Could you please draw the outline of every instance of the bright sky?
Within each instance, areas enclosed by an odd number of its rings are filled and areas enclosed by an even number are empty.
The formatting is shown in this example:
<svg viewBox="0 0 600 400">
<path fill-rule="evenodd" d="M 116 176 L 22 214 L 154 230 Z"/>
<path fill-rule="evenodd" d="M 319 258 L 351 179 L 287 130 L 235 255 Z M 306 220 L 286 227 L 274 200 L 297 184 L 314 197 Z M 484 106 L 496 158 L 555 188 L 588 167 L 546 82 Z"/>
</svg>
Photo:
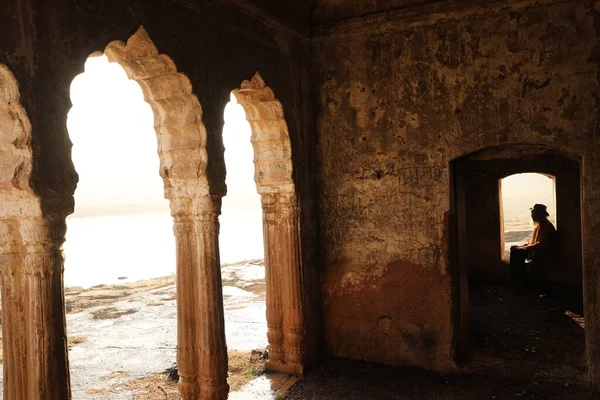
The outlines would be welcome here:
<svg viewBox="0 0 600 400">
<path fill-rule="evenodd" d="M 129 80 L 123 68 L 116 63 L 109 63 L 106 57 L 89 57 L 85 65 L 85 72 L 74 79 L 71 86 L 71 98 L 73 106 L 69 113 L 67 125 L 73 146 L 72 155 L 73 161 L 80 178 L 75 195 L 76 201 L 76 214 L 91 212 L 97 214 L 99 209 L 105 209 L 107 213 L 114 213 L 124 206 L 137 206 L 144 208 L 169 207 L 163 195 L 163 183 L 159 173 L 159 160 L 157 152 L 157 140 L 153 125 L 153 113 L 150 106 L 144 101 L 141 88 L 135 81 Z"/>
<path fill-rule="evenodd" d="M 529 209 L 535 204 L 540 203 L 546 205 L 552 221 L 555 221 L 556 216 L 554 180 L 547 176 L 536 173 L 524 173 L 509 176 L 503 179 L 501 183 L 504 218 L 506 222 L 513 220 L 529 219 Z"/>
<path fill-rule="evenodd" d="M 251 137 L 251 129 L 249 124 L 246 119 L 245 112 L 242 106 L 238 104 L 235 96 L 231 94 L 230 101 L 227 105 L 224 112 L 223 144 L 225 148 L 225 152 L 227 195 L 223 200 L 229 204 L 236 204 L 240 206 L 246 206 L 250 203 L 260 203 L 260 197 L 257 192 L 256 185 L 254 179 L 254 151 L 250 141 Z"/>
<path fill-rule="evenodd" d="M 227 195 L 223 199 L 220 220 L 221 226 L 219 239 L 222 264 L 247 259 L 263 259 L 264 253 L 262 222 L 262 211 L 260 199 L 254 179 L 254 151 L 250 141 L 251 135 L 251 129 L 241 105 L 237 104 L 236 98 L 232 94 L 230 100 L 225 109 L 224 116 L 223 142 L 225 149 Z"/>
<path fill-rule="evenodd" d="M 132 208 L 146 210 L 167 209 L 168 203 L 163 196 L 163 183 L 159 173 L 159 161 L 152 109 L 144 100 L 141 88 L 135 81 L 129 80 L 123 68 L 116 63 L 109 63 L 105 56 L 88 58 L 85 65 L 85 72 L 74 79 L 71 86 L 71 98 L 73 106 L 68 115 L 67 126 L 73 146 L 72 155 L 73 161 L 80 178 L 75 195 L 76 201 L 76 216 L 90 214 L 114 214 Z M 260 202 L 254 181 L 253 150 L 250 141 L 251 132 L 243 109 L 231 95 L 231 102 L 226 106 L 224 118 L 226 122 L 223 133 L 227 173 L 228 194 L 224 203 L 245 208 Z"/>
</svg>

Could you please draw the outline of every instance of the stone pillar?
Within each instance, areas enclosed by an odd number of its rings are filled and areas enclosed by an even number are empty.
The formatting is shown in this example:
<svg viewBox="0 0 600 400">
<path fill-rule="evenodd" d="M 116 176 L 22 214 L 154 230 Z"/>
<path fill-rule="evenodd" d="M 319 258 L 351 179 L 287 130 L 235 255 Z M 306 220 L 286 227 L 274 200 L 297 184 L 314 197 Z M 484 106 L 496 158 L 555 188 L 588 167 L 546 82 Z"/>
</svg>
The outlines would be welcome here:
<svg viewBox="0 0 600 400">
<path fill-rule="evenodd" d="M 17 219 L 4 219 L 0 223 L 3 240 L 0 246 L 0 254 L 2 269 L 2 311 L 4 382 L 4 398 L 12 400 L 34 400 L 38 399 L 67 400 L 71 398 L 68 366 L 65 309 L 63 287 L 63 258 L 61 249 L 66 232 L 65 215 L 45 217 L 24 217 Z"/>
<path fill-rule="evenodd" d="M 221 274 L 218 247 L 218 216 L 220 208 L 220 198 L 214 198 L 208 195 L 196 198 L 178 198 L 171 201 L 177 251 L 178 342 L 177 362 L 180 376 L 179 389 L 183 400 L 226 400 L 229 388 L 227 382 L 228 365 L 224 326 Z"/>
<path fill-rule="evenodd" d="M 277 247 L 278 243 L 277 241 L 279 224 L 277 220 L 276 203 L 276 197 L 269 194 L 262 194 L 261 199 L 263 211 L 263 231 L 264 253 L 265 272 L 266 292 L 266 302 L 267 336 L 269 344 L 269 358 L 266 364 L 268 369 L 278 370 L 284 363 L 284 357 L 283 334 L 282 328 L 283 322 L 283 314 L 281 300 L 281 290 L 279 286 L 280 278 L 278 274 L 280 272 L 278 267 L 281 263 L 280 258 L 280 253 Z"/>
<path fill-rule="evenodd" d="M 278 194 L 270 193 L 262 193 L 265 252 L 265 265 L 267 292 L 267 311 L 268 337 L 270 348 L 269 359 L 265 365 L 268 369 L 297 374 L 303 374 L 305 335 L 302 304 L 302 285 L 298 209 L 295 195 L 291 193 Z"/>
<path fill-rule="evenodd" d="M 283 309 L 285 359 L 288 366 L 288 371 L 298 374 L 303 374 L 305 333 L 302 304 L 302 279 L 300 245 L 299 212 L 295 195 L 293 193 L 280 196 L 280 216 L 279 220 L 281 225 L 280 237 L 281 257 L 281 285 Z"/>
</svg>

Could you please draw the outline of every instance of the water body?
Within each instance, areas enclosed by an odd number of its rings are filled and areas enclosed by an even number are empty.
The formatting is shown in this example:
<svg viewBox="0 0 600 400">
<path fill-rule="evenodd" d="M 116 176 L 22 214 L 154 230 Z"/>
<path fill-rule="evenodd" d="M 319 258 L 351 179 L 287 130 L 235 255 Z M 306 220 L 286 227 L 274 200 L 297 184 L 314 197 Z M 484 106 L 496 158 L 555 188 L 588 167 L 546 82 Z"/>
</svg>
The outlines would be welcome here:
<svg viewBox="0 0 600 400">
<path fill-rule="evenodd" d="M 164 276 L 176 273 L 176 251 L 172 217 L 167 213 L 145 213 L 145 214 L 80 217 L 69 217 L 67 223 L 68 229 L 64 246 L 65 262 L 65 287 L 75 286 L 90 287 L 95 285 L 131 282 Z M 254 259 L 262 259 L 264 255 L 262 236 L 262 214 L 242 210 L 228 212 L 220 217 L 220 256 L 222 264 Z"/>
</svg>

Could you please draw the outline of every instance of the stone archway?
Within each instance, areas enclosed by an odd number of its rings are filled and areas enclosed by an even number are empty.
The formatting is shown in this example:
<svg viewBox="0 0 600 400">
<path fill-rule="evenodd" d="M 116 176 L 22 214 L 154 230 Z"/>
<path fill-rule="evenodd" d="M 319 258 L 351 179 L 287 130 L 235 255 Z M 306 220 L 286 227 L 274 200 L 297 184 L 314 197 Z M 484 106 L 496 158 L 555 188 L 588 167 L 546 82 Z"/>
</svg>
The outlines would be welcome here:
<svg viewBox="0 0 600 400">
<path fill-rule="evenodd" d="M 502 257 L 500 244 L 503 239 L 501 202 L 499 181 L 513 174 L 536 173 L 552 177 L 556 183 L 556 215 L 559 221 L 560 251 L 554 255 L 553 265 L 547 266 L 537 277 L 554 284 L 565 284 L 581 286 L 581 277 L 583 265 L 581 195 L 582 184 L 581 179 L 582 168 L 581 158 L 546 146 L 525 144 L 510 144 L 483 148 L 450 161 L 452 214 L 449 240 L 453 277 L 456 359 L 461 362 L 474 361 L 469 351 L 474 342 L 470 339 L 470 330 L 475 324 L 470 323 L 471 314 L 469 285 L 476 281 L 504 285 L 511 281 L 510 265 Z M 596 337 L 586 323 L 585 337 Z M 524 213 L 528 217 L 528 209 L 534 204 L 523 204 Z M 586 309 L 586 319 L 593 315 Z M 589 357 L 587 366 L 592 367 Z M 583 292 L 584 299 L 589 295 Z"/>
<path fill-rule="evenodd" d="M 207 176 L 206 130 L 202 122 L 202 109 L 188 78 L 177 71 L 173 60 L 159 52 L 142 26 L 126 43 L 119 41 L 110 42 L 104 52 L 110 62 L 117 62 L 124 68 L 129 78 L 136 81 L 142 89 L 145 100 L 152 107 L 165 195 L 170 202 L 177 248 L 178 363 L 180 377 L 179 388 L 183 399 L 226 399 L 228 391 L 227 378 L 227 354 L 225 341 L 221 281 L 217 241 L 220 197 L 210 195 Z M 69 197 L 56 207 L 42 205 L 28 184 L 34 158 L 30 146 L 31 128 L 25 112 L 18 102 L 19 94 L 14 77 L 3 66 L 0 70 L 0 149 L 0 221 L 3 292 L 3 317 L 4 341 L 4 391 L 6 399 L 71 399 L 66 344 L 63 285 L 62 277 L 63 259 L 61 248 L 66 232 L 65 218 L 73 210 L 73 198 Z"/>
<path fill-rule="evenodd" d="M 178 72 L 174 63 L 168 56 L 160 53 L 142 26 L 126 43 L 119 41 L 110 42 L 104 52 L 110 62 L 117 62 L 124 68 L 129 78 L 136 81 L 142 89 L 145 101 L 152 107 L 160 162 L 160 174 L 163 179 L 165 196 L 170 202 L 176 239 L 177 265 L 178 346 L 177 357 L 180 378 L 179 389 L 183 399 L 226 399 L 228 394 L 227 375 L 227 354 L 225 342 L 221 279 L 218 251 L 218 215 L 220 208 L 220 197 L 210 194 L 206 169 L 208 158 L 206 147 L 206 130 L 202 121 L 202 110 L 198 99 L 192 92 L 191 81 L 183 74 Z"/>
<path fill-rule="evenodd" d="M 300 241 L 299 208 L 293 176 L 291 144 L 282 106 L 257 72 L 250 81 L 244 81 L 240 88 L 232 92 L 238 103 L 243 107 L 252 131 L 251 142 L 254 148 L 255 180 L 261 199 L 263 211 L 263 231 L 265 247 L 265 271 L 267 290 L 266 298 L 269 350 L 269 359 L 266 364 L 267 368 L 284 372 L 299 374 L 303 373 L 305 350 L 305 330 L 303 312 L 301 249 Z"/>
</svg>

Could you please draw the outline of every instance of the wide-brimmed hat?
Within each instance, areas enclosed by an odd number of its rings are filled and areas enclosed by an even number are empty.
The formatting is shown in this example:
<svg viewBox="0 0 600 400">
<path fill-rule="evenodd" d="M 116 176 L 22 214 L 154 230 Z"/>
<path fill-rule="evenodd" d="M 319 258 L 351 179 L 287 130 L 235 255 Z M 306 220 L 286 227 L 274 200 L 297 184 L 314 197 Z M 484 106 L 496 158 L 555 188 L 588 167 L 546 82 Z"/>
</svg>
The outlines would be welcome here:
<svg viewBox="0 0 600 400">
<path fill-rule="evenodd" d="M 540 214 L 544 214 L 549 217 L 549 213 L 547 212 L 547 208 L 545 205 L 541 204 L 536 204 L 529 210 L 533 213 Z"/>
</svg>

